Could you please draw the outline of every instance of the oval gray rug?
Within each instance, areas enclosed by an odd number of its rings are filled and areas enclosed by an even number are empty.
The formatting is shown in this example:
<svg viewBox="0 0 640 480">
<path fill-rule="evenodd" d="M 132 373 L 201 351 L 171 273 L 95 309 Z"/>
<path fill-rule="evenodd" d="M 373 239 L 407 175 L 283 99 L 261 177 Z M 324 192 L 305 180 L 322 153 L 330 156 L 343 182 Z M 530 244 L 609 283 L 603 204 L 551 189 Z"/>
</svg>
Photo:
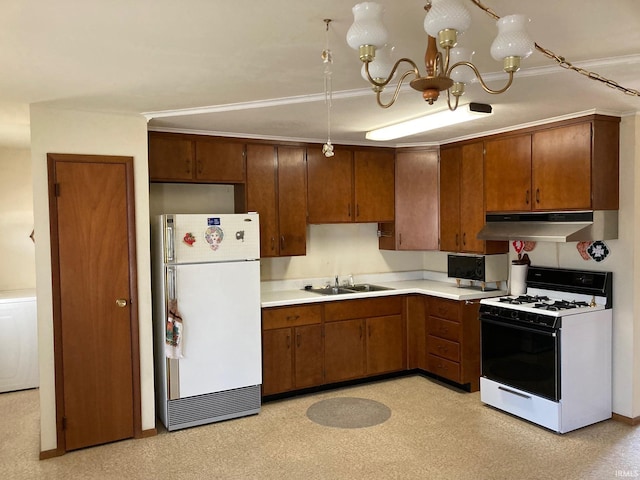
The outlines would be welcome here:
<svg viewBox="0 0 640 480">
<path fill-rule="evenodd" d="M 306 414 L 308 418 L 314 422 L 324 426 L 340 428 L 362 428 L 381 424 L 391 417 L 391 410 L 385 405 L 377 401 L 363 398 L 351 397 L 337 397 L 319 401 L 309 407 Z"/>
</svg>

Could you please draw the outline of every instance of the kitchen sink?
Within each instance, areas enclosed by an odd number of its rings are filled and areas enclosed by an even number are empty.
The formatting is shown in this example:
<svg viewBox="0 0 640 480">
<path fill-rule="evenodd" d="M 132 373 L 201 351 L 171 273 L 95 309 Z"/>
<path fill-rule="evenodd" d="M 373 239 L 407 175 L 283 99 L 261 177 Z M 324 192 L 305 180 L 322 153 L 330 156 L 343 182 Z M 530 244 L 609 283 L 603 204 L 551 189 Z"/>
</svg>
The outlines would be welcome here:
<svg viewBox="0 0 640 480">
<path fill-rule="evenodd" d="M 329 286 L 322 288 L 310 288 L 312 289 L 305 288 L 305 291 L 309 291 L 315 293 L 326 295 L 353 294 L 357 293 L 378 291 L 389 290 L 393 290 L 392 288 L 369 284 L 356 284 L 358 285 L 349 286 L 333 287 Z"/>
<path fill-rule="evenodd" d="M 380 286 L 379 285 L 367 284 L 357 284 L 357 285 L 345 287 L 345 288 L 358 292 L 380 291 L 389 290 L 393 290 L 392 288 Z"/>
</svg>

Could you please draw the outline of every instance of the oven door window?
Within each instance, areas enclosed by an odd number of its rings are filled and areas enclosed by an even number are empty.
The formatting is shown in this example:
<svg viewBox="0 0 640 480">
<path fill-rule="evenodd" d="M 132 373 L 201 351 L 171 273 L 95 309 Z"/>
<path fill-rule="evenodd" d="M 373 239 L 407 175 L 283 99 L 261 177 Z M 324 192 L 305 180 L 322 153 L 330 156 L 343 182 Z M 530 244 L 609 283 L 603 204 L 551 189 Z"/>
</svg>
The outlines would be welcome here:
<svg viewBox="0 0 640 480">
<path fill-rule="evenodd" d="M 559 340 L 560 332 L 540 331 L 532 328 L 515 326 L 481 318 L 482 329 L 481 333 L 482 349 L 482 376 L 498 382 L 557 402 L 560 398 Z"/>
</svg>

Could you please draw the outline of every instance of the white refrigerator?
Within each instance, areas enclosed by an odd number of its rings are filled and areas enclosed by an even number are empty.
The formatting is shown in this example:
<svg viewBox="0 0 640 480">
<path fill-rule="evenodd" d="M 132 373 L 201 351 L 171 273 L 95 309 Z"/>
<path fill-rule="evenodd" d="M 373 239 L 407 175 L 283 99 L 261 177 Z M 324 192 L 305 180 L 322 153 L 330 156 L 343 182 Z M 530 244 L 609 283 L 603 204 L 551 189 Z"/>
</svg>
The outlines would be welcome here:
<svg viewBox="0 0 640 480">
<path fill-rule="evenodd" d="M 170 214 L 158 216 L 152 226 L 153 250 L 153 293 L 156 383 L 158 415 L 169 431 L 259 413 L 261 403 L 261 335 L 259 252 L 259 219 L 256 213 L 244 214 Z"/>
</svg>

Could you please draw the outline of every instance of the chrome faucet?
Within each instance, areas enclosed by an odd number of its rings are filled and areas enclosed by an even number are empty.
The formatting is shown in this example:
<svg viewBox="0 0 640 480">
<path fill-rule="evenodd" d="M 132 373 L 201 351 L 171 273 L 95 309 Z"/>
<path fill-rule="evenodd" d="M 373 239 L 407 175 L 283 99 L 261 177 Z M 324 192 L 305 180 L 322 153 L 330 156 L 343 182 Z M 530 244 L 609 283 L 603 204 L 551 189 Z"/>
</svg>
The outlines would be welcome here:
<svg viewBox="0 0 640 480">
<path fill-rule="evenodd" d="M 338 275 L 335 275 L 335 287 L 338 288 L 339 286 L 339 279 Z"/>
</svg>

